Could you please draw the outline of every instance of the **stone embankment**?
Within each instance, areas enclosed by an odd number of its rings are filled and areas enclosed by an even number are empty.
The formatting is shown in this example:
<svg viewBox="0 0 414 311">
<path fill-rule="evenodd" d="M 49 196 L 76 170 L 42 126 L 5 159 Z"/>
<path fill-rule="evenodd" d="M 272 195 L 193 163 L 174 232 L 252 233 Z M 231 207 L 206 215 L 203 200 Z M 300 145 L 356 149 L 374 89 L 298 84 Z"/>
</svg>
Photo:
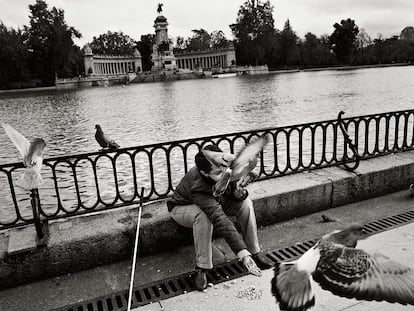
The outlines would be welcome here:
<svg viewBox="0 0 414 311">
<path fill-rule="evenodd" d="M 137 206 L 53 221 L 49 222 L 49 238 L 46 246 L 36 247 L 35 230 L 33 226 L 13 229 L 0 233 L 0 287 L 11 287 L 44 278 L 73 272 L 112 262 L 130 258 L 133 249 L 137 218 Z M 362 161 L 355 172 L 349 172 L 337 167 L 314 170 L 253 183 L 247 187 L 253 200 L 259 226 L 265 226 L 293 218 L 336 207 L 407 188 L 414 178 L 414 150 Z M 191 243 L 190 231 L 182 229 L 174 223 L 167 211 L 164 200 L 146 205 L 143 211 L 140 230 L 139 253 L 143 255 L 171 249 L 183 244 Z"/>
</svg>

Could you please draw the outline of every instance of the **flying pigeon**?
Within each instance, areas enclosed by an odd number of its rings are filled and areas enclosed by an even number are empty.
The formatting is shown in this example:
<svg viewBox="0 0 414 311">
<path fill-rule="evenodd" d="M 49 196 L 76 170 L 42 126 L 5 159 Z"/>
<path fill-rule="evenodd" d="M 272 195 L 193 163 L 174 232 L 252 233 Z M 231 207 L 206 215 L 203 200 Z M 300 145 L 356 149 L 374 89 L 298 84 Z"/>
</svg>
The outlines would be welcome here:
<svg viewBox="0 0 414 311">
<path fill-rule="evenodd" d="M 311 288 L 310 275 L 324 289 L 329 291 L 338 296 L 363 300 L 388 301 L 386 302 L 414 305 L 414 270 L 391 260 L 387 257 L 378 253 L 372 254 L 360 249 L 355 248 L 358 240 L 366 238 L 362 225 L 352 225 L 342 231 L 338 230 L 326 235 L 296 261 L 276 264 L 274 271 L 274 277 L 271 282 L 272 293 L 278 303 L 281 310 L 292 311 L 306 311 L 315 305 L 315 298 Z"/>
<path fill-rule="evenodd" d="M 96 140 L 103 149 L 115 150 L 121 147 L 113 140 L 106 136 L 102 130 L 100 125 L 98 124 L 95 125 L 96 130 L 95 137 Z"/>
<path fill-rule="evenodd" d="M 8 136 L 14 144 L 20 153 L 23 159 L 23 163 L 26 169 L 21 178 L 15 184 L 27 190 L 36 189 L 44 183 L 43 179 L 40 174 L 41 169 L 43 161 L 43 152 L 46 145 L 45 141 L 40 138 L 35 138 L 31 143 L 20 133 L 8 124 L 4 123 L 0 123 Z"/>
<path fill-rule="evenodd" d="M 263 135 L 253 142 L 245 146 L 235 158 L 231 160 L 230 156 L 224 157 L 224 153 L 207 150 L 202 150 L 203 153 L 208 160 L 215 165 L 218 166 L 222 165 L 227 167 L 219 181 L 215 185 L 213 193 L 214 196 L 218 196 L 225 192 L 230 181 L 233 181 L 245 178 L 256 167 L 258 155 L 263 149 L 268 140 L 267 136 Z"/>
</svg>

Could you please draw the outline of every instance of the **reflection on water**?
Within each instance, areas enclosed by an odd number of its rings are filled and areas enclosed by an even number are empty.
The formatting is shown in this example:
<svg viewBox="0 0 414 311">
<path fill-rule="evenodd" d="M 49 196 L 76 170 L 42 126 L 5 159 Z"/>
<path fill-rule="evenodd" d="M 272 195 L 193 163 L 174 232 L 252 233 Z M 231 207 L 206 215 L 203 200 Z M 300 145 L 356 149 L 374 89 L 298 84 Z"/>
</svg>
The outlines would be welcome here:
<svg viewBox="0 0 414 311">
<path fill-rule="evenodd" d="M 71 91 L 57 91 L 4 95 L 0 95 L 0 121 L 9 123 L 28 138 L 41 137 L 47 141 L 46 157 L 96 151 L 100 149 L 94 138 L 95 124 L 100 124 L 105 133 L 124 147 L 218 134 L 317 121 L 335 118 L 340 110 L 346 111 L 345 117 L 413 108 L 412 99 L 414 95 L 414 66 L 406 67 L 384 68 L 338 71 L 302 72 L 287 74 L 274 74 L 258 76 L 247 76 L 218 79 L 191 80 L 161 83 L 133 84 L 124 87 L 118 86 L 90 88 Z M 83 163 L 79 177 L 81 200 L 85 206 L 93 206 L 96 202 L 96 180 L 85 178 L 92 175 L 87 163 Z M 131 160 L 126 157 L 119 161 L 117 172 L 119 190 L 127 199 L 132 190 Z M 76 195 L 70 168 L 62 166 L 59 188 L 62 192 L 61 202 L 71 202 Z M 102 179 L 107 180 L 99 190 L 104 201 L 109 203 L 114 199 L 112 163 L 102 163 Z M 0 131 L 0 163 L 20 161 L 17 151 L 3 131 Z M 30 203 L 26 192 L 18 190 L 19 205 L 28 206 L 22 209 L 30 215 Z M 51 178 L 40 191 L 41 195 L 51 191 L 55 186 Z M 149 176 L 139 176 L 141 184 L 150 183 Z M 53 210 L 57 201 L 45 202 Z M 8 187 L 0 176 L 2 188 L 8 191 Z M 73 204 L 68 204 L 67 210 L 73 209 Z M 181 177 L 180 171 L 174 181 Z M 173 166 L 172 172 L 179 169 Z M 2 204 L 5 198 L 0 196 Z"/>
</svg>

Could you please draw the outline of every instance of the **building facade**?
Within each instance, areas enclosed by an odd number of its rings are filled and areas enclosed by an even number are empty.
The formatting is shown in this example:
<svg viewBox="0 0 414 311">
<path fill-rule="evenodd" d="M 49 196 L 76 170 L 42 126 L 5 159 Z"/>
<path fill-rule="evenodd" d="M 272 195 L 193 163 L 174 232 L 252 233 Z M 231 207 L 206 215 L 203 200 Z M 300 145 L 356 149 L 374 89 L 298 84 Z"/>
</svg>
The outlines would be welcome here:
<svg viewBox="0 0 414 311">
<path fill-rule="evenodd" d="M 152 59 L 153 66 L 152 66 L 151 71 L 171 70 L 179 69 L 198 70 L 210 70 L 213 68 L 228 68 L 236 64 L 236 58 L 234 45 L 224 49 L 212 49 L 200 51 L 181 52 L 173 51 L 173 47 L 168 37 L 168 23 L 166 17 L 162 15 L 162 6 L 158 8 L 158 15 L 154 22 L 155 34 L 155 42 L 153 46 Z"/>
<path fill-rule="evenodd" d="M 410 26 L 406 27 L 401 31 L 400 38 L 402 40 L 414 41 L 414 27 Z"/>
<path fill-rule="evenodd" d="M 136 73 L 142 71 L 142 64 L 141 55 L 138 50 L 134 51 L 133 55 L 127 56 L 103 55 L 94 55 L 89 45 L 86 45 L 84 49 L 84 60 L 85 72 L 86 76 L 97 76 L 120 75 L 125 75 L 129 73 Z"/>
<path fill-rule="evenodd" d="M 179 69 L 188 69 L 193 70 L 197 69 L 210 70 L 214 68 L 228 68 L 236 65 L 236 56 L 234 47 L 230 46 L 229 48 L 221 49 L 213 49 L 198 51 L 185 52 L 175 53 L 176 59 L 177 64 Z"/>
<path fill-rule="evenodd" d="M 162 5 L 158 4 L 158 15 L 154 21 L 155 35 L 155 41 L 152 48 L 151 60 L 152 62 L 151 72 L 156 72 L 171 71 L 178 72 L 179 69 L 192 71 L 225 69 L 236 65 L 236 55 L 234 47 L 232 45 L 227 48 L 221 49 L 211 49 L 199 51 L 190 51 L 176 52 L 174 56 L 173 46 L 168 36 L 168 25 L 167 18 L 162 15 Z M 84 63 L 86 76 L 97 76 L 126 75 L 129 73 L 133 73 L 137 74 L 142 71 L 142 58 L 138 50 L 134 51 L 133 55 L 127 56 L 103 55 L 94 55 L 89 45 L 84 46 Z"/>
</svg>

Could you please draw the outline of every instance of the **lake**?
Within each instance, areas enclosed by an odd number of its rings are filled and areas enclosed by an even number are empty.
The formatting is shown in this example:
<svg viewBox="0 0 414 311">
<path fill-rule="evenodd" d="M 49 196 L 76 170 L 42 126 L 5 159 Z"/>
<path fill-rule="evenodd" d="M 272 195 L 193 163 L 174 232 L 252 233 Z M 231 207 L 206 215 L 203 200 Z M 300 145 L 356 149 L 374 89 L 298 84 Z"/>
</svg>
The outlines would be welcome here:
<svg viewBox="0 0 414 311">
<path fill-rule="evenodd" d="M 125 86 L 96 87 L 65 91 L 48 91 L 0 95 L 0 121 L 8 123 L 28 138 L 41 137 L 47 141 L 46 157 L 97 151 L 101 149 L 95 140 L 95 124 L 100 124 L 107 135 L 118 142 L 121 147 L 130 147 L 139 145 L 242 131 L 319 121 L 337 118 L 338 112 L 344 109 L 346 117 L 414 108 L 414 66 L 396 67 L 306 72 L 178 81 L 161 83 L 132 84 Z M 76 185 L 73 180 L 72 168 L 61 164 L 57 169 L 59 198 L 56 193 L 52 172 L 43 167 L 42 172 L 45 182 L 39 190 L 43 209 L 49 213 L 58 213 L 58 199 L 66 211 L 76 211 L 78 206 Z M 91 208 L 98 201 L 93 171 L 87 162 L 80 162 L 78 176 L 79 195 L 83 204 Z M 99 164 L 99 190 L 102 202 L 114 202 L 116 195 L 111 162 L 104 158 Z M 0 225 L 13 223 L 17 217 L 5 174 L 0 174 Z M 131 163 L 127 156 L 121 156 L 117 162 L 118 185 L 122 196 L 126 198 L 134 196 L 134 186 Z M 3 130 L 0 130 L 0 163 L 21 162 L 20 155 Z M 30 219 L 32 214 L 28 191 L 15 187 L 19 212 L 25 219 Z M 151 190 L 151 180 L 144 160 L 135 159 L 137 184 Z M 157 187 L 165 189 L 167 183 L 165 166 L 161 159 L 154 160 L 155 182 Z M 174 186 L 185 172 L 173 164 Z M 22 169 L 18 169 L 15 175 L 19 176 Z M 292 158 L 298 158 L 293 149 Z M 271 163 L 264 168 L 273 168 Z"/>
<path fill-rule="evenodd" d="M 336 118 L 339 111 L 344 109 L 346 117 L 413 108 L 414 88 L 414 66 L 374 68 L 348 70 L 335 70 L 233 77 L 214 79 L 201 79 L 158 83 L 132 84 L 125 86 L 96 87 L 65 91 L 52 91 L 10 94 L 0 94 L 0 121 L 8 123 L 28 138 L 41 137 L 47 141 L 46 157 L 84 152 L 96 151 L 100 149 L 94 138 L 95 124 L 100 124 L 105 133 L 124 147 L 240 131 L 317 121 Z M 19 154 L 2 129 L 0 135 L 0 164 L 20 161 Z"/>
</svg>

